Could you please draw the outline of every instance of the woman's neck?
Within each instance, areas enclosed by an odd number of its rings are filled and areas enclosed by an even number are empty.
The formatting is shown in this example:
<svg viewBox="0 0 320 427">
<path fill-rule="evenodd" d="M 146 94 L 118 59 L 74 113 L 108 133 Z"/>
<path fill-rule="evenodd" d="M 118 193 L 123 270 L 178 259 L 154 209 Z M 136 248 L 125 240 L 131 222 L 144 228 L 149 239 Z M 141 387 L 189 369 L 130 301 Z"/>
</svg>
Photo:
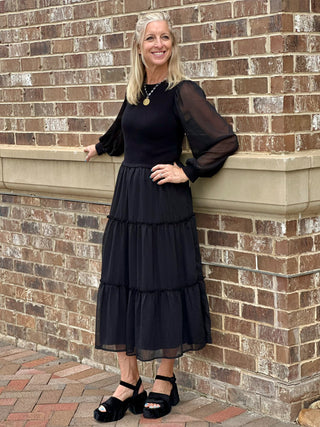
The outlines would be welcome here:
<svg viewBox="0 0 320 427">
<path fill-rule="evenodd" d="M 145 80 L 146 84 L 156 84 L 163 81 L 167 78 L 167 73 L 168 75 L 167 69 L 165 70 L 156 70 L 158 69 L 153 70 L 147 69 L 146 72 L 146 78 Z"/>
</svg>

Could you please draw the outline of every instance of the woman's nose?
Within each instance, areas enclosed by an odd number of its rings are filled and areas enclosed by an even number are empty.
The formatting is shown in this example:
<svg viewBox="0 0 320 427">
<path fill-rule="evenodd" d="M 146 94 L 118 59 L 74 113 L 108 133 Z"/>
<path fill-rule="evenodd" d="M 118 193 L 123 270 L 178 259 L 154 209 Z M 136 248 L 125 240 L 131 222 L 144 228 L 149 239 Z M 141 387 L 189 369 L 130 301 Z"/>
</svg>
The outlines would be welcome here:
<svg viewBox="0 0 320 427">
<path fill-rule="evenodd" d="M 156 37 L 155 40 L 155 45 L 158 46 L 162 46 L 162 41 L 161 37 Z"/>
</svg>

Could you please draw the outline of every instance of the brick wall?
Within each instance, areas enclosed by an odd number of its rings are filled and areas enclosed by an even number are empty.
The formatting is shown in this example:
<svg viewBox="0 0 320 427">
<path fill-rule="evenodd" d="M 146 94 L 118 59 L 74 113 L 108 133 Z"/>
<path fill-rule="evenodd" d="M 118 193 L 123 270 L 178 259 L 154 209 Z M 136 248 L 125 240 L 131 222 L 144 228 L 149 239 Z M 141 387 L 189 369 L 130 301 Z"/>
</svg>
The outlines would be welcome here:
<svg viewBox="0 0 320 427">
<path fill-rule="evenodd" d="M 42 147 L 81 147 L 95 142 L 111 123 L 123 100 L 129 68 L 130 43 L 138 11 L 165 9 L 170 12 L 179 35 L 186 74 L 200 83 L 221 114 L 231 122 L 239 136 L 241 152 L 269 156 L 277 153 L 288 157 L 320 148 L 320 76 L 320 8 L 317 0 L 218 0 L 214 1 L 166 0 L 82 0 L 0 0 L 0 144 L 29 147 L 36 150 Z M 320 357 L 319 302 L 320 218 L 318 209 L 308 215 L 297 208 L 294 213 L 272 215 L 243 212 L 214 212 L 198 213 L 198 227 L 212 319 L 213 344 L 199 353 L 189 354 L 179 360 L 179 381 L 202 392 L 286 419 L 294 419 L 301 406 L 318 397 Z M 109 207 L 107 203 L 90 203 L 86 197 L 80 201 L 16 194 L 2 189 L 0 211 L 1 279 L 0 304 L 0 333 L 16 338 L 20 345 L 26 342 L 65 354 L 115 366 L 114 354 L 93 350 L 95 301 L 100 269 L 100 242 Z M 143 372 L 152 376 L 153 364 L 147 364 Z"/>
<path fill-rule="evenodd" d="M 320 126 L 319 101 L 319 35 L 320 20 L 317 0 L 288 1 L 282 0 L 243 0 L 204 2 L 155 0 L 111 1 L 8 0 L 0 2 L 1 52 L 1 143 L 40 146 L 83 146 L 95 142 L 98 135 L 105 131 L 116 113 L 123 98 L 128 71 L 130 45 L 137 14 L 141 10 L 168 8 L 175 23 L 181 42 L 183 58 L 187 75 L 200 82 L 210 98 L 214 100 L 220 112 L 232 120 L 241 140 L 241 149 L 245 151 L 289 152 L 319 148 L 319 139 L 312 131 L 318 131 Z"/>
</svg>

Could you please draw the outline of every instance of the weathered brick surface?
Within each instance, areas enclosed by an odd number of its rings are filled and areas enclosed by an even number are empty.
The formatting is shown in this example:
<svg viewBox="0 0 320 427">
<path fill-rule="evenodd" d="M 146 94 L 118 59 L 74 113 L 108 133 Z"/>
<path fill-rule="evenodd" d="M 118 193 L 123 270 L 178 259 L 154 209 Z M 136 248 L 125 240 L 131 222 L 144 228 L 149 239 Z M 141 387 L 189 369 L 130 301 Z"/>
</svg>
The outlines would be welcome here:
<svg viewBox="0 0 320 427">
<path fill-rule="evenodd" d="M 90 256 L 95 264 L 100 262 L 101 235 L 94 237 L 98 227 L 102 230 L 108 210 L 107 206 L 98 206 L 95 210 L 93 205 L 82 203 L 52 201 L 44 199 L 35 199 L 31 197 L 12 197 L 2 196 L 2 216 L 7 218 L 8 224 L 15 221 L 14 216 L 22 218 L 30 216 L 30 205 L 37 205 L 37 210 L 33 210 L 33 221 L 21 221 L 20 228 L 14 228 L 10 240 L 6 231 L 1 233 L 2 238 L 6 236 L 2 250 L 12 256 L 13 263 L 3 261 L 1 265 L 1 292 L 3 305 L 2 320 L 6 319 L 8 335 L 18 334 L 22 339 L 35 339 L 38 333 L 47 336 L 45 343 L 50 347 L 72 353 L 71 349 L 77 340 L 79 346 L 81 340 L 80 329 L 92 337 L 94 330 L 95 308 L 95 292 L 89 292 L 97 289 L 100 266 L 91 269 Z M 92 357 L 92 340 L 86 340 L 89 345 L 86 357 Z M 47 221 L 50 221 L 50 228 L 58 231 L 48 234 Z M 37 257 L 30 259 L 29 253 L 39 253 Z M 82 277 L 82 273 L 86 274 L 85 287 Z M 20 283 L 15 289 L 11 286 Z M 74 255 L 79 252 L 79 259 Z M 93 217 L 91 211 L 96 211 Z M 18 259 L 14 258 L 15 253 Z"/>
<path fill-rule="evenodd" d="M 46 145 L 79 146 L 100 135 L 105 128 L 97 123 L 97 115 L 109 120 L 116 114 L 123 96 L 123 84 L 126 80 L 130 42 L 138 12 L 165 7 L 170 12 L 181 40 L 181 49 L 187 60 L 185 66 L 186 74 L 197 78 L 210 97 L 223 96 L 217 103 L 221 112 L 231 115 L 239 134 L 242 151 L 288 152 L 318 148 L 318 139 L 309 134 L 317 128 L 318 96 L 319 89 L 310 84 L 319 72 L 318 50 L 319 8 L 316 1 L 272 1 L 269 9 L 266 2 L 230 0 L 211 5 L 207 1 L 189 2 L 142 0 L 138 2 L 85 2 L 72 4 L 57 1 L 49 7 L 46 2 L 28 2 L 28 7 L 18 5 L 14 2 L 5 2 L 1 24 L 1 53 L 2 61 L 0 76 L 3 93 L 0 103 L 1 116 L 7 118 L 3 125 L 0 143 L 41 146 Z M 254 132 L 263 135 L 290 132 L 296 130 L 293 143 L 289 145 L 281 142 L 256 144 Z M 293 117 L 279 98 L 275 103 L 275 95 L 291 92 L 290 83 L 293 79 L 296 92 L 300 81 L 304 86 L 304 95 L 292 97 Z M 240 93 L 247 96 L 248 108 L 235 97 Z M 251 98 L 254 93 L 264 94 L 264 98 Z M 236 109 L 235 102 L 243 105 Z M 260 115 L 266 116 L 267 120 L 261 120 Z M 106 101 L 107 111 L 101 101 Z M 211 58 L 217 58 L 215 65 Z"/>
</svg>

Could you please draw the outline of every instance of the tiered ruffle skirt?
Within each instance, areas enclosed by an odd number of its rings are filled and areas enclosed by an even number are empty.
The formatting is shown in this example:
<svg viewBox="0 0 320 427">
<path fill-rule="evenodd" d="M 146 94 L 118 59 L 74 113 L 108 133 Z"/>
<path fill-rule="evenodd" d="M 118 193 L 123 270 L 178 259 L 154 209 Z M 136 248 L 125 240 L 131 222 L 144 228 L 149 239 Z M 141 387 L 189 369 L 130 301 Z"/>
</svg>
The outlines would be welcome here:
<svg viewBox="0 0 320 427">
<path fill-rule="evenodd" d="M 123 163 L 120 169 L 110 213 L 103 240 L 101 281 L 98 293 L 96 327 L 96 348 L 112 351 L 126 352 L 127 355 L 134 355 L 140 360 L 145 361 L 157 358 L 175 358 L 181 356 L 184 352 L 203 348 L 207 342 L 211 342 L 209 310 L 202 272 L 197 234 L 189 183 L 159 185 L 150 179 L 150 167 L 138 165 L 127 165 Z"/>
</svg>

